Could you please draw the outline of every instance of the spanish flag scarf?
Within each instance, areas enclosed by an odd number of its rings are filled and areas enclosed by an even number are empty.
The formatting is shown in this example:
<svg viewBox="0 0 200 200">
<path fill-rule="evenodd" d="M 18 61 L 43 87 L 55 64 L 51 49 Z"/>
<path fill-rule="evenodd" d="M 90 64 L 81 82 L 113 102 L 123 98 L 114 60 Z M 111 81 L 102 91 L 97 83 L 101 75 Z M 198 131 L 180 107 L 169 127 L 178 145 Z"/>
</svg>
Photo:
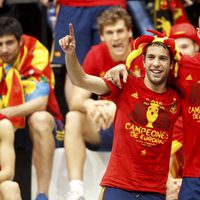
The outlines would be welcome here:
<svg viewBox="0 0 200 200">
<path fill-rule="evenodd" d="M 50 66 L 48 58 L 48 52 L 46 48 L 36 39 L 26 35 L 22 35 L 22 41 L 23 45 L 22 46 L 18 56 L 14 64 L 11 66 L 7 64 L 0 60 L 0 109 L 8 107 L 15 106 L 25 103 L 25 94 L 30 94 L 35 90 L 36 86 L 33 80 L 41 82 L 48 82 L 50 86 L 50 91 L 48 104 L 47 109 L 50 113 L 52 113 L 54 117 L 62 121 L 62 117 L 54 92 L 54 86 L 55 82 L 54 75 Z M 14 116 L 16 117 L 9 118 L 16 128 L 23 128 L 25 125 L 25 117 Z"/>
</svg>

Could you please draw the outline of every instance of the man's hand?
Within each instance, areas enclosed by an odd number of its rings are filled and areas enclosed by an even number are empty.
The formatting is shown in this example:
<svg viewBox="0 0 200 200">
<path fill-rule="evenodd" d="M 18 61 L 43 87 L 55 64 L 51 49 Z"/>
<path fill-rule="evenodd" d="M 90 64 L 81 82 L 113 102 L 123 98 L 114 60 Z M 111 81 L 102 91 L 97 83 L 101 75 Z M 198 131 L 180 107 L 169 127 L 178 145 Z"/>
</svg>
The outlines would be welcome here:
<svg viewBox="0 0 200 200">
<path fill-rule="evenodd" d="M 84 108 L 85 106 L 86 113 L 88 117 L 92 122 L 92 123 L 96 124 L 97 127 L 101 129 L 106 129 L 110 127 L 113 122 L 116 108 L 116 106 L 113 102 L 105 100 L 89 100 L 84 103 Z"/>
<path fill-rule="evenodd" d="M 70 54 L 74 52 L 75 52 L 76 46 L 75 38 L 74 33 L 74 29 L 72 24 L 70 22 L 69 24 L 69 35 L 67 35 L 59 40 L 59 44 L 62 49 L 66 54 Z"/>
<path fill-rule="evenodd" d="M 107 71 L 104 77 L 105 78 L 109 81 L 113 83 L 115 85 L 121 89 L 121 86 L 120 77 L 122 77 L 124 83 L 126 83 L 127 79 L 128 73 L 126 69 L 126 66 L 124 64 L 120 64 L 116 66 Z"/>
<path fill-rule="evenodd" d="M 15 115 L 15 111 L 14 113 L 16 107 L 6 107 L 8 108 L 4 108 L 0 110 L 0 114 L 1 114 L 9 118 L 13 117 Z"/>
<path fill-rule="evenodd" d="M 171 177 L 168 177 L 167 185 L 167 189 L 166 200 L 178 200 L 178 196 L 182 181 L 182 179 L 175 179 Z"/>
</svg>

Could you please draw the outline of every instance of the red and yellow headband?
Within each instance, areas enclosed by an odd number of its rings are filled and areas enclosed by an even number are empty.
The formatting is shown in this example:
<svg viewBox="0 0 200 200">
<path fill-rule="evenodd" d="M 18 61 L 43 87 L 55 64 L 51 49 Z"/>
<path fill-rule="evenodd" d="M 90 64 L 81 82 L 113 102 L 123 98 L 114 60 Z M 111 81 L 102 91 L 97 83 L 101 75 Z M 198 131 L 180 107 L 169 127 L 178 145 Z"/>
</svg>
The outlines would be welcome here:
<svg viewBox="0 0 200 200">
<path fill-rule="evenodd" d="M 154 36 L 147 35 L 143 35 L 137 38 L 134 43 L 134 49 L 128 56 L 126 60 L 126 65 L 129 70 L 130 67 L 132 62 L 138 57 L 142 54 L 143 54 L 146 48 L 146 47 L 149 43 L 160 42 L 167 46 L 170 50 L 172 54 L 175 61 L 174 69 L 174 76 L 177 77 L 179 65 L 179 62 L 181 58 L 181 54 L 176 44 L 175 45 L 175 40 L 171 38 L 169 38 L 164 34 L 154 30 L 147 30 L 155 34 Z"/>
</svg>

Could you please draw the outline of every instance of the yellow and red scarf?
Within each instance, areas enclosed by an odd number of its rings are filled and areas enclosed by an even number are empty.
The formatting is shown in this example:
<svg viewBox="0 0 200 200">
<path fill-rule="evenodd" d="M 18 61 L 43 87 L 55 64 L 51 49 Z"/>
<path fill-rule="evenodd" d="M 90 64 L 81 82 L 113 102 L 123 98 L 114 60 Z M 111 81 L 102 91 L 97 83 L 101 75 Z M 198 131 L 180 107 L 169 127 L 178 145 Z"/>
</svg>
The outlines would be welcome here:
<svg viewBox="0 0 200 200">
<path fill-rule="evenodd" d="M 40 82 L 44 82 L 44 81 L 49 83 L 50 87 L 49 99 L 47 109 L 53 116 L 59 120 L 63 120 L 54 92 L 54 86 L 55 82 L 54 75 L 49 62 L 48 57 L 49 59 L 48 51 L 38 40 L 31 36 L 23 35 L 22 40 L 23 45 L 22 46 L 18 56 L 14 64 L 10 66 L 5 63 L 0 59 L 0 89 L 1 93 L 0 104 L 0 108 L 5 108 L 7 107 L 19 105 L 25 102 L 24 96 L 34 91 L 36 86 L 33 80 L 36 80 Z M 15 127 L 19 128 L 23 128 L 25 125 L 25 117 L 16 116 L 10 119 Z"/>
</svg>

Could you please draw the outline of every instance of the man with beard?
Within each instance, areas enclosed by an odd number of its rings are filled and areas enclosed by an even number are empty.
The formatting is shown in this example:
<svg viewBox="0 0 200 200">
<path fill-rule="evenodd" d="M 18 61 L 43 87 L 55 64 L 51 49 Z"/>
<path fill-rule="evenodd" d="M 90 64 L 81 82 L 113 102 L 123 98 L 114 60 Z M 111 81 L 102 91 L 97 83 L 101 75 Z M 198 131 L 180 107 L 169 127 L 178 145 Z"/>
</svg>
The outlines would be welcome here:
<svg viewBox="0 0 200 200">
<path fill-rule="evenodd" d="M 135 59 L 142 54 L 146 73 L 144 77 L 137 78 L 129 75 L 126 84 L 122 83 L 122 89 L 115 86 L 107 80 L 102 78 L 86 74 L 82 69 L 76 55 L 76 43 L 74 34 L 73 25 L 69 23 L 69 30 L 70 34 L 66 36 L 59 41 L 61 47 L 65 53 L 67 70 L 70 78 L 73 84 L 95 93 L 111 100 L 116 104 L 116 111 L 114 123 L 114 138 L 110 161 L 104 176 L 101 182 L 103 189 L 100 199 L 108 200 L 137 199 L 141 196 L 145 200 L 156 200 L 154 199 L 164 200 L 166 192 L 166 184 L 169 167 L 169 163 L 173 126 L 177 118 L 180 114 L 180 103 L 178 93 L 167 85 L 168 76 L 174 65 L 178 68 L 178 63 L 180 55 L 173 39 L 168 39 L 167 37 L 151 36 L 144 35 L 137 39 L 135 43 L 135 48 L 129 55 L 126 63 L 130 66 Z M 145 113 L 141 115 L 141 110 Z"/>
<path fill-rule="evenodd" d="M 70 182 L 69 185 L 70 190 L 68 196 L 68 200 L 74 196 L 78 199 L 79 196 L 84 196 L 84 188 L 83 179 L 84 163 L 86 155 L 86 147 L 92 150 L 101 151 L 111 151 L 113 139 L 113 121 L 116 107 L 113 101 L 103 100 L 98 97 L 94 98 L 91 92 L 75 86 L 73 88 L 68 85 L 68 90 L 66 90 L 66 94 L 73 89 L 73 95 L 68 98 L 68 103 L 70 111 L 66 114 L 65 143 L 66 157 Z M 117 65 L 125 65 L 126 58 L 133 48 L 132 27 L 131 17 L 128 14 L 126 10 L 120 7 L 113 7 L 103 12 L 97 20 L 98 28 L 102 42 L 92 47 L 86 56 L 82 66 L 86 73 L 100 77 L 104 76 L 107 70 Z M 133 73 L 138 76 L 144 73 L 144 69 L 138 67 L 139 65 L 135 64 L 132 68 Z"/>
</svg>

